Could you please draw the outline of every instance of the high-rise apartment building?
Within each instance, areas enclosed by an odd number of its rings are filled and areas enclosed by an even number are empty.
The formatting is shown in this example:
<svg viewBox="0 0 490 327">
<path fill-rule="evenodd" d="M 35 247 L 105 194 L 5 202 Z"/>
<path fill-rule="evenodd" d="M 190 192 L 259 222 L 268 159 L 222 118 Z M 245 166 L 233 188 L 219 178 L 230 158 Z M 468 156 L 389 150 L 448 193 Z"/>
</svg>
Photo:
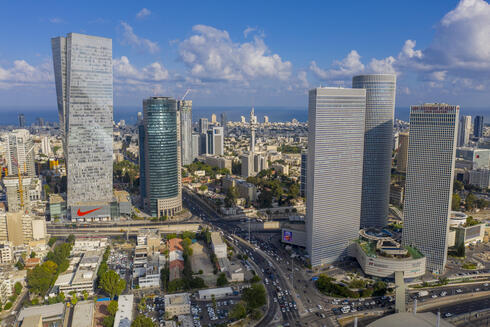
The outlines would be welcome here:
<svg viewBox="0 0 490 327">
<path fill-rule="evenodd" d="M 178 109 L 180 114 L 181 128 L 181 141 L 182 147 L 181 151 L 182 155 L 182 165 L 188 165 L 193 162 L 192 149 L 192 100 L 179 100 L 178 103 Z"/>
<path fill-rule="evenodd" d="M 363 159 L 365 120 L 366 102 L 366 89 L 317 88 L 309 91 L 308 122 L 307 199 L 307 215 L 306 219 L 307 247 L 312 267 L 331 263 L 347 255 L 347 249 L 351 241 L 358 237 L 360 222 L 362 187 Z"/>
<path fill-rule="evenodd" d="M 216 114 L 213 113 L 211 116 L 211 124 L 216 124 L 217 122 L 217 118 Z"/>
<path fill-rule="evenodd" d="M 199 133 L 201 134 L 205 134 L 207 132 L 209 125 L 208 119 L 206 118 L 200 118 L 199 123 Z"/>
<path fill-rule="evenodd" d="M 224 135 L 226 138 L 227 134 L 227 120 L 226 113 L 221 113 L 220 118 L 221 121 L 220 121 L 222 128 L 223 126 Z"/>
<path fill-rule="evenodd" d="M 399 144 L 397 158 L 397 163 L 396 167 L 399 172 L 401 172 L 405 173 L 407 169 L 408 154 L 409 140 L 409 133 L 405 132 L 401 132 L 403 133 L 399 133 Z"/>
<path fill-rule="evenodd" d="M 192 133 L 192 160 L 196 159 L 200 154 L 200 135 L 196 133 Z"/>
<path fill-rule="evenodd" d="M 472 116 L 462 115 L 460 118 L 459 126 L 458 131 L 458 147 L 466 146 L 469 142 L 472 124 Z"/>
<path fill-rule="evenodd" d="M 459 106 L 444 104 L 424 104 L 411 107 L 410 116 L 410 129 L 404 207 L 404 224 L 402 236 L 402 245 L 415 247 L 427 257 L 427 268 L 440 273 L 444 271 L 446 262 L 448 242 L 449 220 L 453 190 L 453 183 L 459 111 Z"/>
<path fill-rule="evenodd" d="M 211 140 L 212 138 L 212 153 L 208 151 L 208 154 L 219 155 L 224 155 L 224 128 L 222 127 L 212 127 L 214 128 L 210 129 L 212 135 Z"/>
<path fill-rule="evenodd" d="M 18 129 L 8 133 L 7 152 L 7 162 L 8 174 L 9 176 L 18 175 L 19 171 L 22 175 L 26 175 L 32 177 L 36 175 L 35 168 L 35 157 L 34 144 L 31 136 L 28 130 L 24 129 Z"/>
<path fill-rule="evenodd" d="M 362 197 L 361 220 L 361 227 L 384 227 L 387 223 L 389 204 L 389 197 L 393 140 L 393 127 L 396 85 L 396 75 L 392 74 L 357 75 L 353 79 L 353 88 L 366 89 L 366 103 L 363 170 Z"/>
<path fill-rule="evenodd" d="M 146 211 L 154 217 L 160 217 L 164 216 L 171 217 L 182 210 L 181 175 L 181 140 L 179 111 L 177 109 L 177 101 L 169 97 L 152 97 L 143 101 L 144 117 L 143 116 L 144 130 L 144 142 L 139 145 L 143 147 L 144 166 L 140 166 L 140 171 L 144 170 L 145 183 L 146 189 L 144 202 Z"/>
<path fill-rule="evenodd" d="M 255 175 L 254 170 L 254 154 L 245 153 L 240 156 L 241 166 L 241 176 L 245 178 Z"/>
<path fill-rule="evenodd" d="M 18 115 L 19 123 L 19 128 L 25 128 L 26 124 L 25 119 L 25 115 L 21 113 L 21 114 Z"/>
<path fill-rule="evenodd" d="M 73 33 L 69 33 L 66 37 L 56 37 L 51 40 L 60 126 L 62 134 L 67 173 L 67 205 L 70 209 L 72 219 L 95 217 L 100 218 L 106 218 L 110 216 L 109 202 L 113 199 L 113 165 L 112 161 L 113 149 L 113 78 L 112 55 L 112 40 L 108 38 Z"/>
<path fill-rule="evenodd" d="M 484 116 L 476 116 L 474 120 L 474 129 L 473 134 L 475 138 L 479 138 L 483 137 L 484 125 Z"/>
</svg>

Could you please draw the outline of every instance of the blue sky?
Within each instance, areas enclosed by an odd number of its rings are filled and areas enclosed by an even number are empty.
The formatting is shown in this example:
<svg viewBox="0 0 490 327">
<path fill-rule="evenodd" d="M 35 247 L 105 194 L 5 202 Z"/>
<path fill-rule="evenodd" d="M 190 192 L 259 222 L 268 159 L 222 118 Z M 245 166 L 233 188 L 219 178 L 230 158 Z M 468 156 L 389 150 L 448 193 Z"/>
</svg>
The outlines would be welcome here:
<svg viewBox="0 0 490 327">
<path fill-rule="evenodd" d="M 135 1 L 4 1 L 0 4 L 0 108 L 56 106 L 49 38 L 73 32 L 105 36 L 113 39 L 115 106 L 139 106 L 144 97 L 155 95 L 182 96 L 187 88 L 191 88 L 190 99 L 202 106 L 240 106 L 244 105 L 285 106 L 307 106 L 307 89 L 321 85 L 341 85 L 349 87 L 353 75 L 363 73 L 396 73 L 398 77 L 397 106 L 430 101 L 455 103 L 470 107 L 490 108 L 490 5 L 484 0 L 385 1 Z"/>
</svg>

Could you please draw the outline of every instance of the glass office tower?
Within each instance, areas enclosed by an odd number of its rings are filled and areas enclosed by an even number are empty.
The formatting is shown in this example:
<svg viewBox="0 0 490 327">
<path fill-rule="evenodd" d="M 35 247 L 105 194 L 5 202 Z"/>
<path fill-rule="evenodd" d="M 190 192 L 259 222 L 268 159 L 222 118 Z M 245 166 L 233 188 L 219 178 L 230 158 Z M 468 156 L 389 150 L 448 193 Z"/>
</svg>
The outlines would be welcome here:
<svg viewBox="0 0 490 327">
<path fill-rule="evenodd" d="M 180 116 L 181 124 L 181 130 L 182 150 L 181 148 L 182 156 L 182 165 L 187 165 L 192 164 L 193 160 L 192 139 L 192 100 L 179 100 L 178 103 L 178 108 Z"/>
<path fill-rule="evenodd" d="M 416 247 L 427 259 L 427 268 L 435 272 L 442 273 L 446 263 L 448 243 L 449 219 L 453 189 L 453 183 L 459 112 L 459 106 L 444 104 L 425 104 L 417 106 L 411 106 L 407 172 L 404 205 L 404 223 L 402 235 L 402 245 Z"/>
<path fill-rule="evenodd" d="M 70 33 L 65 37 L 56 37 L 51 40 L 58 108 L 67 172 L 67 205 L 71 208 L 72 214 L 78 210 L 86 211 L 96 201 L 97 213 L 108 218 L 109 214 L 108 209 L 100 210 L 100 202 L 109 203 L 113 197 L 113 78 L 112 55 L 112 39 L 74 33 Z"/>
<path fill-rule="evenodd" d="M 360 222 L 361 204 L 365 114 L 366 106 L 366 89 L 321 88 L 309 90 L 308 125 L 308 147 L 306 195 L 306 217 L 307 247 L 312 267 L 331 263 L 348 255 L 347 250 L 350 242 L 358 237 Z"/>
<path fill-rule="evenodd" d="M 144 129 L 144 138 L 142 146 L 144 147 L 144 166 L 139 169 L 145 169 L 144 173 L 146 190 L 145 207 L 146 211 L 154 217 L 160 217 L 164 216 L 171 217 L 182 210 L 181 177 L 181 164 L 180 123 L 179 113 L 177 109 L 177 101 L 169 97 L 152 97 L 143 101 L 144 119 L 143 117 Z"/>
<path fill-rule="evenodd" d="M 396 83 L 396 75 L 390 74 L 376 74 L 372 75 L 360 75 L 353 78 L 353 88 L 366 89 L 366 107 L 364 141 L 364 150 L 361 219 L 361 227 L 384 227 L 387 223 L 388 216 L 392 150 L 393 144 L 393 129 Z"/>
</svg>

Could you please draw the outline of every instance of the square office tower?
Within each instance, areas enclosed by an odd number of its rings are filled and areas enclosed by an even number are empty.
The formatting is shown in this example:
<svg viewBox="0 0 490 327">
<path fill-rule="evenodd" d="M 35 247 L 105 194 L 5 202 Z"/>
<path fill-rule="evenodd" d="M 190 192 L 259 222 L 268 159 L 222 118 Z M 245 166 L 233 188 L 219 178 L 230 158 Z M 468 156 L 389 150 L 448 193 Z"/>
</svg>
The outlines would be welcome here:
<svg viewBox="0 0 490 327">
<path fill-rule="evenodd" d="M 449 226 L 448 219 L 450 213 L 453 188 L 453 182 L 459 111 L 459 106 L 444 104 L 424 104 L 411 107 L 410 118 L 410 126 L 404 207 L 404 225 L 402 235 L 402 241 L 403 245 L 415 247 L 427 257 L 427 268 L 435 272 L 443 272 L 445 266 L 447 254 L 447 242 Z"/>
<path fill-rule="evenodd" d="M 67 171 L 67 206 L 72 207 L 81 206 L 86 207 L 86 203 L 102 202 L 109 203 L 113 196 L 113 165 L 112 161 L 113 149 L 113 79 L 112 56 L 112 40 L 108 38 L 73 33 L 64 36 L 51 39 L 58 109 Z"/>
<path fill-rule="evenodd" d="M 307 247 L 312 266 L 317 266 L 331 263 L 347 255 L 347 249 L 350 242 L 358 237 L 360 222 L 362 183 L 365 114 L 366 106 L 366 89 L 317 88 L 309 91 L 308 125 L 309 129 L 308 139 L 307 186 Z"/>
</svg>

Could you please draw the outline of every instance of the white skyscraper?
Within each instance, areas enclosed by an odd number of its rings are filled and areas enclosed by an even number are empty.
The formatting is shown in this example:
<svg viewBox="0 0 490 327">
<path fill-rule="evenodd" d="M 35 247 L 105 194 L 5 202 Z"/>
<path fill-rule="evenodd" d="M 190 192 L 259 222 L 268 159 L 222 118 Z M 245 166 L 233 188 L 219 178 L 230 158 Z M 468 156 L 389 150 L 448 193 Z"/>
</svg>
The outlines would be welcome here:
<svg viewBox="0 0 490 327">
<path fill-rule="evenodd" d="M 188 165 L 192 163 L 194 158 L 193 159 L 192 138 L 192 100 L 181 100 L 177 102 L 180 115 L 181 129 L 181 147 L 182 165 Z"/>
<path fill-rule="evenodd" d="M 449 225 L 448 218 L 450 214 L 453 184 L 456 144 L 459 116 L 459 106 L 444 104 L 425 104 L 418 106 L 412 106 L 410 114 L 410 126 L 404 207 L 404 224 L 402 238 L 403 245 L 414 247 L 427 257 L 427 267 L 433 271 L 443 272 L 446 263 Z"/>
<path fill-rule="evenodd" d="M 456 144 L 460 147 L 467 145 L 469 142 L 472 124 L 472 117 L 463 115 L 460 118 L 459 126 L 458 131 L 458 144 Z"/>
<path fill-rule="evenodd" d="M 7 152 L 7 162 L 8 174 L 9 176 L 18 175 L 19 170 L 21 174 L 33 177 L 36 175 L 35 168 L 35 161 L 34 144 L 28 130 L 24 129 L 18 129 L 8 133 Z"/>
<path fill-rule="evenodd" d="M 307 217 L 306 221 L 307 239 L 307 247 L 312 266 L 316 266 L 331 263 L 347 254 L 347 248 L 350 242 L 358 237 L 360 222 L 362 186 L 363 157 L 366 101 L 366 89 L 317 88 L 309 91 L 308 130 L 307 191 Z"/>
<path fill-rule="evenodd" d="M 63 141 L 67 172 L 67 205 L 71 208 L 72 218 L 101 218 L 110 216 L 109 206 L 100 203 L 109 203 L 113 196 L 113 167 L 112 163 L 113 145 L 113 81 L 112 58 L 112 40 L 108 38 L 92 36 L 74 33 L 70 33 L 65 37 L 57 37 L 52 39 L 52 48 L 58 107 L 61 131 L 64 137 Z M 90 211 L 93 206 L 96 210 Z M 94 207 L 94 201 L 98 202 Z"/>
</svg>

